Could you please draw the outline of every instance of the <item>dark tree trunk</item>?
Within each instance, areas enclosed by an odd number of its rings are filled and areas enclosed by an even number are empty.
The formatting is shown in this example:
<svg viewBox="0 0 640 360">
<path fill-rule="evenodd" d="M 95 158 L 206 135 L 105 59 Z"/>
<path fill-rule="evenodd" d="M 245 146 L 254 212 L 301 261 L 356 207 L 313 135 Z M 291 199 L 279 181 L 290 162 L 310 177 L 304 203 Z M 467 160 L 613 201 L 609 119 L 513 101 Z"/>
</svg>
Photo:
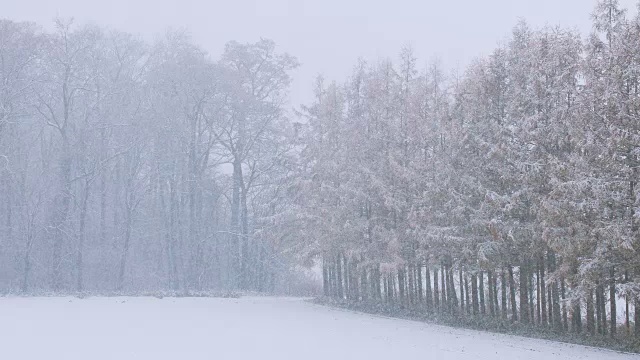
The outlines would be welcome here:
<svg viewBox="0 0 640 360">
<path fill-rule="evenodd" d="M 464 286 L 463 271 L 462 266 L 460 266 L 459 271 L 459 276 L 460 306 L 460 314 L 464 314 L 465 312 L 465 296 L 466 294 L 464 290 Z"/>
<path fill-rule="evenodd" d="M 573 331 L 576 333 L 582 333 L 582 319 L 581 308 L 581 304 L 579 300 L 576 300 L 573 308 L 572 319 L 573 327 Z"/>
<path fill-rule="evenodd" d="M 375 264 L 372 271 L 372 277 L 371 281 L 373 294 L 374 299 L 377 299 L 382 300 L 381 278 L 380 269 L 379 264 Z"/>
<path fill-rule="evenodd" d="M 617 331 L 617 320 L 616 297 L 616 287 L 615 268 L 612 266 L 610 270 L 610 283 L 609 287 L 610 295 L 609 293 L 610 301 L 610 324 L 611 322 L 610 329 L 610 335 L 613 339 L 616 335 Z"/>
<path fill-rule="evenodd" d="M 493 275 L 491 271 L 488 271 L 487 275 L 488 279 L 489 301 L 489 315 L 493 317 L 495 314 L 494 304 L 493 299 L 494 299 L 493 286 Z"/>
<path fill-rule="evenodd" d="M 493 297 L 492 301 L 494 305 L 494 314 L 497 318 L 499 311 L 498 296 L 497 277 L 495 272 L 493 272 L 493 280 L 492 284 L 493 292 Z"/>
<path fill-rule="evenodd" d="M 399 295 L 399 300 L 402 304 L 406 302 L 405 283 L 405 270 L 403 269 L 399 269 L 397 277 L 398 277 Z"/>
<path fill-rule="evenodd" d="M 520 318 L 521 322 L 526 324 L 530 322 L 529 314 L 528 289 L 527 282 L 528 284 L 527 268 L 523 260 L 519 270 L 520 294 Z"/>
<path fill-rule="evenodd" d="M 547 313 L 547 302 L 546 293 L 545 274 L 545 270 L 544 255 L 541 255 L 541 258 L 539 260 L 540 280 L 539 278 L 540 288 L 540 292 L 539 296 L 541 305 L 541 323 L 543 326 L 547 325 L 548 318 Z"/>
<path fill-rule="evenodd" d="M 606 307 L 606 301 L 607 303 L 606 294 L 606 287 L 603 285 L 601 285 L 601 303 L 602 323 L 603 335 L 607 335 L 608 333 L 608 327 L 609 325 L 607 320 Z"/>
<path fill-rule="evenodd" d="M 596 307 L 595 312 L 596 310 L 596 329 L 597 333 L 602 334 L 603 334 L 602 325 L 602 307 L 601 303 L 602 299 L 600 286 L 599 286 L 597 280 L 596 283 L 596 288 L 595 293 Z"/>
<path fill-rule="evenodd" d="M 422 305 L 424 301 L 423 299 L 424 295 L 423 283 L 422 268 L 422 264 L 417 265 L 417 284 L 418 302 Z"/>
<path fill-rule="evenodd" d="M 480 309 L 480 313 L 483 315 L 487 314 L 486 313 L 485 295 L 484 276 L 484 272 L 480 270 L 479 275 L 479 289 Z"/>
<path fill-rule="evenodd" d="M 440 298 L 438 282 L 439 280 L 438 274 L 438 270 L 436 267 L 433 272 L 433 286 L 434 300 L 434 304 L 435 310 L 439 310 L 440 308 Z"/>
<path fill-rule="evenodd" d="M 565 281 L 563 277 L 561 280 L 561 286 L 562 306 L 562 311 L 563 327 L 564 331 L 568 331 L 568 322 L 567 311 L 566 300 Z"/>
<path fill-rule="evenodd" d="M 586 330 L 588 334 L 595 335 L 595 320 L 594 313 L 593 294 L 593 290 L 589 290 L 586 296 Z"/>
<path fill-rule="evenodd" d="M 630 312 L 629 299 L 628 295 L 625 295 L 625 326 L 627 331 L 627 335 L 630 335 Z M 628 271 L 625 271 L 624 278 L 625 283 L 628 283 L 629 279 Z"/>
<path fill-rule="evenodd" d="M 478 293 L 478 282 L 477 275 L 473 274 L 471 282 L 472 302 L 473 315 L 476 316 L 479 314 Z"/>
<path fill-rule="evenodd" d="M 547 307 L 549 318 L 549 325 L 553 325 L 554 324 L 553 319 L 553 311 L 554 313 L 553 304 L 553 286 L 548 286 L 547 289 Z"/>
<path fill-rule="evenodd" d="M 465 297 L 466 309 L 466 313 L 471 316 L 472 310 L 472 303 L 471 305 L 469 286 L 468 276 L 464 276 L 464 287 Z"/>
<path fill-rule="evenodd" d="M 387 276 L 383 276 L 383 284 L 384 300 L 388 303 L 390 303 L 389 289 Z"/>
<path fill-rule="evenodd" d="M 440 290 L 441 296 L 441 306 L 443 310 L 447 310 L 446 309 L 448 305 L 447 294 L 446 279 L 445 281 L 446 275 L 446 269 L 443 263 L 441 261 L 441 292 Z"/>
<path fill-rule="evenodd" d="M 323 293 L 325 297 L 329 297 L 329 281 L 328 276 L 329 278 L 327 263 L 326 255 L 324 255 L 322 260 L 323 272 Z"/>
<path fill-rule="evenodd" d="M 414 290 L 415 288 L 414 269 L 413 265 L 410 264 L 408 267 L 408 301 L 411 306 L 415 303 L 415 297 Z"/>
<path fill-rule="evenodd" d="M 607 328 L 608 326 L 606 314 L 606 301 L 605 290 L 604 285 L 597 283 L 596 291 L 597 305 L 598 309 L 597 310 L 598 326 L 598 330 L 600 334 L 605 335 L 607 334 Z"/>
<path fill-rule="evenodd" d="M 450 303 L 450 309 L 451 313 L 455 313 L 455 312 L 458 307 L 458 300 L 454 284 L 454 272 L 452 266 L 448 266 L 448 278 L 447 276 L 448 282 L 447 287 L 449 290 L 448 298 Z"/>
<path fill-rule="evenodd" d="M 538 265 L 536 265 L 536 270 L 535 275 L 536 279 L 536 303 L 535 301 L 536 307 L 535 311 L 536 313 L 536 324 L 541 325 L 542 323 L 541 301 L 541 295 L 540 297 L 541 292 L 540 275 L 540 270 Z"/>
<path fill-rule="evenodd" d="M 563 331 L 564 328 L 562 320 L 562 313 L 560 301 L 560 290 L 557 281 L 554 281 L 552 287 L 552 291 L 553 322 L 554 326 L 557 331 Z M 551 252 L 547 253 L 548 264 L 548 268 L 550 272 L 555 270 L 555 255 Z"/>
<path fill-rule="evenodd" d="M 634 302 L 634 334 L 636 338 L 640 338 L 640 296 L 636 298 Z"/>
<path fill-rule="evenodd" d="M 391 302 L 394 303 L 398 300 L 398 296 L 396 292 L 396 277 L 394 276 L 389 276 L 389 281 L 390 281 L 389 285 Z"/>
<path fill-rule="evenodd" d="M 417 293 L 416 289 L 417 285 L 415 270 L 415 266 L 411 263 L 408 267 L 408 288 L 409 302 L 412 306 L 416 303 L 417 299 Z"/>
<path fill-rule="evenodd" d="M 351 287 L 351 263 L 344 254 L 341 256 L 342 260 L 343 277 L 344 291 L 344 295 L 345 299 L 350 300 L 352 300 Z"/>
<path fill-rule="evenodd" d="M 508 316 L 507 293 L 507 283 L 506 279 L 505 270 L 503 267 L 500 275 L 501 289 L 501 314 L 502 318 L 506 320 Z"/>
<path fill-rule="evenodd" d="M 343 279 L 342 268 L 342 263 L 340 254 L 338 253 L 335 258 L 336 274 L 335 273 L 336 287 L 336 295 L 340 300 L 344 299 L 344 291 L 342 279 Z"/>
<path fill-rule="evenodd" d="M 516 287 L 513 274 L 513 269 L 511 265 L 508 265 L 509 286 L 510 290 L 510 301 L 512 313 L 512 321 L 518 321 L 518 310 L 516 302 Z"/>
<path fill-rule="evenodd" d="M 426 304 L 427 308 L 429 311 L 433 311 L 434 304 L 433 299 L 434 298 L 431 283 L 431 276 L 428 263 L 426 263 L 425 268 L 425 274 L 426 296 Z"/>
<path fill-rule="evenodd" d="M 536 315 L 533 295 L 534 291 L 533 282 L 533 275 L 532 271 L 533 267 L 529 261 L 528 264 L 527 278 L 528 284 L 528 297 L 529 309 L 529 313 L 530 323 L 534 323 Z"/>
<path fill-rule="evenodd" d="M 553 312 L 553 322 L 556 330 L 560 331 L 564 330 L 562 318 L 562 313 L 560 301 L 560 291 L 557 282 L 554 282 L 552 288 Z"/>
</svg>

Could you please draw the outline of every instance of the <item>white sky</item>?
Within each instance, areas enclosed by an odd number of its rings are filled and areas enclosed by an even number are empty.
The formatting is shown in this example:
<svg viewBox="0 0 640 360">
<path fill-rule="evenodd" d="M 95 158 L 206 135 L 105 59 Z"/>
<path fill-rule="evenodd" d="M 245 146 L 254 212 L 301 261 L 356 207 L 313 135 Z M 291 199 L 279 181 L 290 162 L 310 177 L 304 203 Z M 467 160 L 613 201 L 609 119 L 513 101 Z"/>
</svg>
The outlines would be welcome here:
<svg viewBox="0 0 640 360">
<path fill-rule="evenodd" d="M 196 42 L 217 58 L 227 41 L 253 42 L 262 37 L 273 39 L 280 49 L 298 57 L 303 65 L 296 71 L 291 93 L 293 105 L 310 101 L 313 78 L 321 72 L 330 79 L 342 80 L 349 75 L 359 56 L 373 62 L 381 57 L 396 57 L 403 45 L 410 44 L 423 64 L 437 56 L 447 70 L 461 70 L 475 57 L 486 54 L 508 35 L 519 18 L 525 18 L 532 26 L 559 25 L 578 29 L 586 35 L 591 29 L 590 15 L 596 0 L 290 0 L 12 0 L 0 0 L 0 17 L 24 21 L 34 21 L 46 27 L 50 27 L 55 16 L 74 17 L 77 23 L 95 23 L 138 34 L 150 39 L 170 27 L 188 29 Z M 636 0 L 620 0 L 621 4 L 635 11 Z"/>
</svg>

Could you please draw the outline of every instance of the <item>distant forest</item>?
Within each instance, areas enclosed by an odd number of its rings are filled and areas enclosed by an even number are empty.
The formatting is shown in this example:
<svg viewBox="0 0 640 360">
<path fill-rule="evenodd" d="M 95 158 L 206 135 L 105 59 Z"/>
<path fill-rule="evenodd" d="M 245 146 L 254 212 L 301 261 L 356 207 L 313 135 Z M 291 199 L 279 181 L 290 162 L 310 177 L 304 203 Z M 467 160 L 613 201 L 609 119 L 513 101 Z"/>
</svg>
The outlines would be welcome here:
<svg viewBox="0 0 640 360">
<path fill-rule="evenodd" d="M 290 79 L 289 72 L 298 66 L 296 58 L 276 52 L 274 43 L 265 39 L 253 44 L 228 43 L 221 58 L 214 61 L 182 32 L 171 32 L 151 45 L 129 34 L 90 26 L 75 26 L 72 21 L 58 20 L 54 32 L 46 33 L 35 24 L 0 21 L 0 248 L 0 287 L 4 292 L 41 293 L 138 293 L 163 291 L 180 293 L 241 290 L 287 292 L 291 286 L 306 279 L 295 275 L 295 261 L 283 252 L 280 236 L 271 230 L 273 220 L 287 205 L 282 192 L 292 180 L 294 161 L 292 142 L 293 128 L 283 111 Z"/>
</svg>

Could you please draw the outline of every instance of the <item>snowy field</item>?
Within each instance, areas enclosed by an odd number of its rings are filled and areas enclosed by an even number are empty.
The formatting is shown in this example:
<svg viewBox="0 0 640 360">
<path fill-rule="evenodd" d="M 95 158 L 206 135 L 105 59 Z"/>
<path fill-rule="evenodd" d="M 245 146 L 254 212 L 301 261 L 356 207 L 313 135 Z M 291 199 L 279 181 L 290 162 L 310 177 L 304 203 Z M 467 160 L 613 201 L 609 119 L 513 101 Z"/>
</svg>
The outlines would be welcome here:
<svg viewBox="0 0 640 360">
<path fill-rule="evenodd" d="M 416 322 L 384 318 L 327 308 L 298 299 L 276 298 L 211 299 L 207 298 L 87 298 L 0 298 L 0 359 L 118 360 L 131 359 L 141 360 L 244 359 L 274 360 L 381 359 L 428 359 L 441 360 L 492 359 L 527 360 L 582 359 L 607 360 L 638 359 L 640 356 L 559 343 L 436 326 Z"/>
</svg>

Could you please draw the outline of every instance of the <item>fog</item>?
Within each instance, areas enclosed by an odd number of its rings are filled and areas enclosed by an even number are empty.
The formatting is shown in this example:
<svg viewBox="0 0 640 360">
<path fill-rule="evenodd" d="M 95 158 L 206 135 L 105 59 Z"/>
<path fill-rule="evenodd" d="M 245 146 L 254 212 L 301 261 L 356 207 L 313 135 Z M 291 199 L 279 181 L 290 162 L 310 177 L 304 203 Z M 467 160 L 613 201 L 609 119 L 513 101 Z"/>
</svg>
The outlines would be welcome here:
<svg viewBox="0 0 640 360">
<path fill-rule="evenodd" d="M 142 35 L 150 39 L 169 28 L 188 28 L 196 42 L 215 56 L 219 55 L 227 41 L 254 42 L 263 37 L 274 40 L 280 49 L 297 57 L 303 65 L 295 72 L 291 92 L 291 104 L 295 106 L 310 101 L 312 94 L 311 85 L 316 75 L 323 74 L 330 79 L 341 79 L 348 75 L 359 57 L 374 61 L 382 57 L 397 57 L 401 48 L 406 45 L 412 46 L 424 65 L 435 57 L 441 60 L 446 69 L 462 72 L 471 59 L 486 54 L 507 37 L 509 31 L 522 17 L 534 27 L 559 25 L 578 29 L 585 34 L 591 30 L 591 12 L 596 0 L 450 0 L 394 0 L 261 0 L 208 1 L 192 0 L 113 0 L 109 1 L 57 0 L 0 0 L 1 16 L 17 20 L 33 21 L 39 24 L 53 26 L 53 16 L 74 17 L 80 23 L 90 22 Z M 634 0 L 621 0 L 619 4 L 634 11 Z"/>
<path fill-rule="evenodd" d="M 0 349 L 1 358 L 40 358 L 42 350 L 59 359 L 76 340 L 66 359 L 84 358 L 100 344 L 117 344 L 103 358 L 124 358 L 141 350 L 149 357 L 254 357 L 269 346 L 269 358 L 300 358 L 310 350 L 316 359 L 415 357 L 421 354 L 445 359 L 518 358 L 533 360 L 557 358 L 624 359 L 626 354 L 512 338 L 523 335 L 640 353 L 640 17 L 632 0 L 452 1 L 101 1 L 0 1 L 0 320 L 0 336 L 14 346 Z M 388 319 L 371 320 L 365 313 L 508 334 L 497 336 Z M 359 311 L 348 316 L 333 307 Z M 224 344 L 209 348 L 208 337 Z M 143 350 L 149 342 L 165 345 Z"/>
</svg>

